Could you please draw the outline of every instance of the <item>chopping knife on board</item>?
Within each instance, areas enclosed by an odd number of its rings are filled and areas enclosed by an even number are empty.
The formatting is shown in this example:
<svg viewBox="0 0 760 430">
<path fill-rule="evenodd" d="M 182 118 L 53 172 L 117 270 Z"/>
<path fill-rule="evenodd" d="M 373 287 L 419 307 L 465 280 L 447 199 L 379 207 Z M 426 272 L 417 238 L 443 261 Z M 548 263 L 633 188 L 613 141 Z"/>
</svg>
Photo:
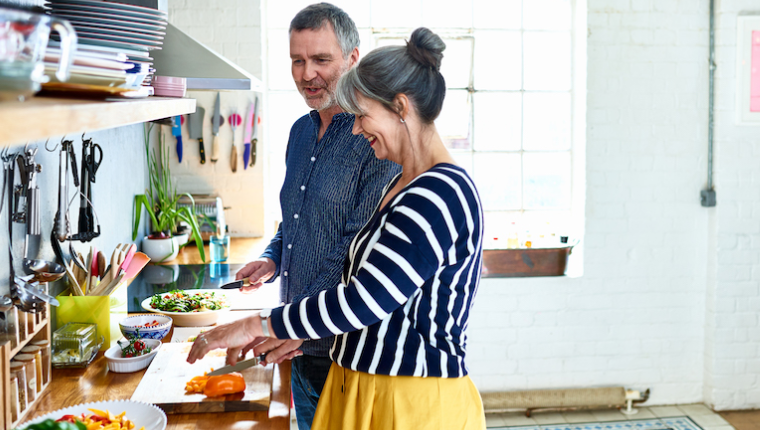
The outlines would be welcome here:
<svg viewBox="0 0 760 430">
<path fill-rule="evenodd" d="M 183 162 L 182 161 L 183 151 L 182 137 L 181 128 L 181 115 L 176 115 L 174 118 L 174 123 L 172 127 L 172 135 L 176 137 L 176 147 L 178 158 L 179 163 Z"/>
<path fill-rule="evenodd" d="M 234 365 L 228 365 L 220 368 L 208 373 L 207 376 L 213 376 L 227 374 L 234 372 L 239 372 L 250 367 L 260 364 L 262 362 L 266 362 L 266 354 L 262 354 L 258 356 L 250 359 L 241 361 Z"/>
<path fill-rule="evenodd" d="M 205 109 L 199 106 L 198 106 L 195 113 L 189 114 L 188 119 L 189 123 L 188 126 L 191 139 L 197 139 L 199 142 L 199 146 L 200 164 L 206 164 L 205 149 L 203 139 L 203 120 L 205 116 Z"/>
<path fill-rule="evenodd" d="M 218 91 L 217 95 L 214 109 L 214 113 L 212 117 L 212 130 L 213 138 L 212 147 L 211 162 L 217 162 L 219 155 L 219 148 L 218 137 L 219 129 L 222 124 L 224 120 L 220 113 L 220 94 Z"/>
<path fill-rule="evenodd" d="M 244 141 L 244 151 L 243 156 L 244 164 L 244 169 L 247 169 L 249 163 L 251 148 L 251 141 L 253 125 L 255 114 L 258 104 L 258 98 L 256 98 L 255 103 L 251 103 L 247 115 L 245 128 Z"/>
<path fill-rule="evenodd" d="M 251 139 L 251 143 L 250 166 L 253 167 L 256 161 L 257 147 L 257 143 L 258 125 L 260 121 L 258 96 L 255 101 L 254 117 L 253 122 L 253 127 Z"/>
</svg>

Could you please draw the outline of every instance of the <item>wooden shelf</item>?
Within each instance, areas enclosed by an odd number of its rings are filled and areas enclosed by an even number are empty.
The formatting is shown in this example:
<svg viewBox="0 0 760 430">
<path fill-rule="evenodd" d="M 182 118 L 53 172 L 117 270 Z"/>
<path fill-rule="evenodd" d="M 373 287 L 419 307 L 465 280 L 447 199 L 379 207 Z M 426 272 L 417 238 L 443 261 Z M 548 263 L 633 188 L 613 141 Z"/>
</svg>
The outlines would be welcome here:
<svg viewBox="0 0 760 430">
<path fill-rule="evenodd" d="M 78 134 L 138 123 L 195 112 L 196 106 L 196 99 L 152 97 L 132 100 L 124 99 L 92 100 L 67 98 L 36 97 L 24 102 L 0 102 L 0 143 L 0 147 L 45 139 L 52 136 L 70 135 L 73 137 Z"/>
</svg>

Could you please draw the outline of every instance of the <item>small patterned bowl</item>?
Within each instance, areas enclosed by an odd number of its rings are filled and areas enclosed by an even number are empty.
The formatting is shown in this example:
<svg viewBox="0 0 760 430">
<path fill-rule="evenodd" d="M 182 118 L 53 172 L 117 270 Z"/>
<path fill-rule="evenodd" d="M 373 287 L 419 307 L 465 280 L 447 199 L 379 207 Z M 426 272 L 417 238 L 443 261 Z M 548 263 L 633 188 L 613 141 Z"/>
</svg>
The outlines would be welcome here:
<svg viewBox="0 0 760 430">
<path fill-rule="evenodd" d="M 130 316 L 121 320 L 119 324 L 121 332 L 126 338 L 134 337 L 138 337 L 142 339 L 149 339 L 162 340 L 169 332 L 173 322 L 172 318 L 167 316 L 154 314 L 152 315 L 142 315 Z M 159 324 L 149 327 L 144 326 L 155 322 Z"/>
</svg>

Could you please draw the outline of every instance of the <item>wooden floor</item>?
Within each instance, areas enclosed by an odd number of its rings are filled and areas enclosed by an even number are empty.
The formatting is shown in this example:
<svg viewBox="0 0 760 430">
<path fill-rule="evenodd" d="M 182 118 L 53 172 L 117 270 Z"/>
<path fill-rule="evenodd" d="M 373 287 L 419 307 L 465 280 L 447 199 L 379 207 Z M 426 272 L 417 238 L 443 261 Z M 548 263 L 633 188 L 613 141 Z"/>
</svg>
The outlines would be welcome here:
<svg viewBox="0 0 760 430">
<path fill-rule="evenodd" d="M 752 410 L 748 411 L 737 411 L 717 412 L 727 421 L 737 430 L 760 430 L 760 410 Z"/>
</svg>

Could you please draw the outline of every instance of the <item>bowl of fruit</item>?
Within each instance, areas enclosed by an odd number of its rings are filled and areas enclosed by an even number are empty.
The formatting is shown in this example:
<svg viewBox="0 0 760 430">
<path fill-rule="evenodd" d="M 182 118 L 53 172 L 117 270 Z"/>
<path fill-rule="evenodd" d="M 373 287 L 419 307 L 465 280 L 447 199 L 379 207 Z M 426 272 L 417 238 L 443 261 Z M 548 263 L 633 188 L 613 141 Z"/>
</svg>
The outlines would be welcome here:
<svg viewBox="0 0 760 430">
<path fill-rule="evenodd" d="M 172 318 L 164 315 L 149 314 L 147 315 L 138 315 L 126 317 L 119 322 L 121 332 L 125 338 L 133 338 L 161 340 L 169 333 L 173 322 Z"/>
<path fill-rule="evenodd" d="M 107 350 L 104 355 L 107 361 L 109 371 L 117 373 L 129 373 L 138 371 L 147 368 L 156 355 L 161 345 L 161 341 L 152 339 L 127 338 L 119 340 L 116 345 Z"/>
</svg>

